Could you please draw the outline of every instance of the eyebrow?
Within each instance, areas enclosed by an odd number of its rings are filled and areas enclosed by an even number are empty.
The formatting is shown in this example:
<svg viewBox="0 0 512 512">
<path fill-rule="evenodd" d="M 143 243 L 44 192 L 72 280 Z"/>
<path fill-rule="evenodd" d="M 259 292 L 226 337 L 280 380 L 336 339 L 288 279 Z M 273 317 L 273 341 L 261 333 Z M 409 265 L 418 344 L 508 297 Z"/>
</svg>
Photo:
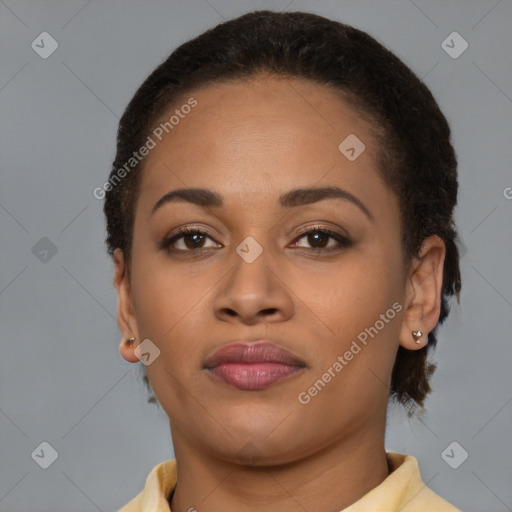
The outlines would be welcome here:
<svg viewBox="0 0 512 512">
<path fill-rule="evenodd" d="M 372 222 L 374 218 L 372 214 L 360 199 L 347 191 L 335 186 L 327 186 L 316 188 L 301 188 L 293 189 L 280 196 L 279 200 L 280 206 L 287 209 L 312 204 L 327 199 L 339 199 L 349 201 L 360 209 Z M 188 202 L 206 208 L 212 207 L 217 208 L 222 207 L 224 203 L 222 196 L 212 190 L 204 188 L 181 188 L 167 193 L 157 201 L 152 210 L 151 216 L 161 207 L 166 204 L 177 201 Z"/>
</svg>

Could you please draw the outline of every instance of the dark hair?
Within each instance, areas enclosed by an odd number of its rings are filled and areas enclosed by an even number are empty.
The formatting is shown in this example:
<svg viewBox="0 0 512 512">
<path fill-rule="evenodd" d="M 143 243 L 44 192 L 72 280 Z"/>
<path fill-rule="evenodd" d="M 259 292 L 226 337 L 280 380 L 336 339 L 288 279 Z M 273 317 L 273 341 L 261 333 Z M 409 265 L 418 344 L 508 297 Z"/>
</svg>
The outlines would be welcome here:
<svg viewBox="0 0 512 512">
<path fill-rule="evenodd" d="M 401 60 L 365 32 L 314 14 L 300 12 L 280 13 L 269 11 L 255 11 L 218 25 L 179 47 L 147 77 L 128 105 L 120 121 L 117 138 L 117 152 L 111 171 L 104 207 L 108 235 L 106 241 L 110 256 L 117 247 L 122 249 L 129 269 L 135 210 L 143 162 L 137 165 L 116 184 L 112 180 L 118 171 L 144 143 L 161 116 L 193 89 L 213 83 L 248 79 L 267 74 L 278 77 L 306 79 L 333 88 L 363 117 L 372 121 L 373 130 L 380 146 L 379 165 L 383 178 L 399 198 L 403 250 L 405 261 L 418 254 L 421 244 L 429 235 L 437 234 L 446 246 L 439 325 L 428 335 L 428 345 L 412 352 L 399 346 L 392 374 L 390 394 L 398 403 L 421 406 L 430 390 L 429 379 L 436 366 L 426 356 L 436 344 L 436 329 L 449 314 L 448 299 L 455 294 L 458 300 L 461 287 L 456 229 L 452 218 L 457 198 L 457 161 L 450 139 L 450 128 L 429 89 Z M 146 375 L 145 384 L 151 389 Z"/>
</svg>

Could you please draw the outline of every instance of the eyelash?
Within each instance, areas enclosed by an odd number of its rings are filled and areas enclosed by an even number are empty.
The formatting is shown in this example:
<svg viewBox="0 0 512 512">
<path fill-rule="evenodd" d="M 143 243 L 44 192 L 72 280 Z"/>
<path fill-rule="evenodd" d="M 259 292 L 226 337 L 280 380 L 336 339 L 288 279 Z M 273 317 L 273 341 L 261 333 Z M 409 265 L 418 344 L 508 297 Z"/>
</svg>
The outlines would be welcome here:
<svg viewBox="0 0 512 512">
<path fill-rule="evenodd" d="M 313 226 L 313 227 L 301 233 L 294 239 L 294 244 L 306 236 L 313 233 L 318 233 L 323 234 L 337 241 L 339 245 L 337 247 L 323 248 L 302 248 L 317 254 L 324 253 L 328 253 L 341 250 L 349 247 L 353 244 L 350 239 L 334 231 L 318 226 Z M 205 236 L 211 239 L 208 233 L 198 228 L 183 227 L 179 229 L 179 232 L 171 237 L 165 238 L 162 243 L 162 248 L 167 250 L 170 253 L 199 253 L 203 251 L 207 251 L 210 248 L 200 248 L 187 250 L 170 248 L 170 246 L 178 240 L 190 234 L 196 234 Z"/>
</svg>

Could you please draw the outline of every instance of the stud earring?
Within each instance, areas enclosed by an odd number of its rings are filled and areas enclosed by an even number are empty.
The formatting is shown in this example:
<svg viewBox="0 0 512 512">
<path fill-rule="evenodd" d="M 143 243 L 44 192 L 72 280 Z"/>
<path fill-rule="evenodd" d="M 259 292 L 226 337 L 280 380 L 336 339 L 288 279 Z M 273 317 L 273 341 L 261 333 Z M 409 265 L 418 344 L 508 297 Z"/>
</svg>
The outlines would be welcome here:
<svg viewBox="0 0 512 512">
<path fill-rule="evenodd" d="M 135 337 L 132 337 L 128 339 L 127 338 L 126 343 L 127 343 L 131 345 L 135 340 Z"/>
<path fill-rule="evenodd" d="M 415 331 L 412 331 L 412 335 L 416 344 L 420 344 L 421 342 L 421 338 L 423 333 L 419 330 Z"/>
</svg>

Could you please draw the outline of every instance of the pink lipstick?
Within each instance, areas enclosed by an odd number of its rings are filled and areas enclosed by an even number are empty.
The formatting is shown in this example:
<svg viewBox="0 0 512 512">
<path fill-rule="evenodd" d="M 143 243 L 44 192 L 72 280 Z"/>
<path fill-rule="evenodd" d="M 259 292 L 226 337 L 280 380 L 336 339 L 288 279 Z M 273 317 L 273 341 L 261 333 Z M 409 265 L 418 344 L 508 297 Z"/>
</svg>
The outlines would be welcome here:
<svg viewBox="0 0 512 512">
<path fill-rule="evenodd" d="M 265 389 L 280 381 L 297 373 L 307 366 L 305 362 L 288 351 L 270 342 L 261 341 L 251 343 L 239 342 L 223 346 L 206 359 L 204 366 L 214 378 L 224 382 L 241 390 L 250 391 Z"/>
</svg>

